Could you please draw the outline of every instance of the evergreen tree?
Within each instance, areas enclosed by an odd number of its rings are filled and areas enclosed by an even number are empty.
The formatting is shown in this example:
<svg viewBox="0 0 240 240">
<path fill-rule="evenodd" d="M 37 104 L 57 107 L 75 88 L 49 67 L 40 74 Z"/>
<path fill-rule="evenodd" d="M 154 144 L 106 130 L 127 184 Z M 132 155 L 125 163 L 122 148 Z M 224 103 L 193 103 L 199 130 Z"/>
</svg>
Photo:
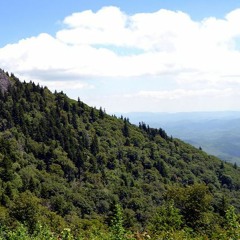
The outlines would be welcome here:
<svg viewBox="0 0 240 240">
<path fill-rule="evenodd" d="M 91 147 L 90 148 L 93 155 L 96 156 L 99 152 L 99 146 L 98 139 L 96 134 L 95 133 L 92 140 Z"/>
<path fill-rule="evenodd" d="M 124 122 L 124 123 L 123 127 L 122 132 L 124 136 L 125 137 L 129 137 L 130 136 L 129 133 L 129 125 L 127 120 L 125 117 Z"/>
<path fill-rule="evenodd" d="M 123 225 L 123 215 L 121 206 L 118 204 L 116 204 L 115 209 L 115 214 L 112 220 L 112 231 L 113 235 L 112 240 L 126 240 L 126 231 Z"/>
</svg>

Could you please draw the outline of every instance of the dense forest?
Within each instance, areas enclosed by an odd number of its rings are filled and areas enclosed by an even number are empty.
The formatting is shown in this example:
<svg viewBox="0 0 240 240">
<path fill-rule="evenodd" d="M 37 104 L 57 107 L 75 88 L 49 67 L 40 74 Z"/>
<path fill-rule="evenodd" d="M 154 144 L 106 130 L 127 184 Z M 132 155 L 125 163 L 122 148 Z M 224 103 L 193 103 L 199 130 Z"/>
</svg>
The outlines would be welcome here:
<svg viewBox="0 0 240 240">
<path fill-rule="evenodd" d="M 132 123 L 138 124 L 140 120 L 143 121 L 155 128 L 163 127 L 166 132 L 196 147 L 201 146 L 204 151 L 225 161 L 233 163 L 240 164 L 240 111 L 215 111 L 213 112 L 194 112 L 162 113 L 149 113 L 145 112 L 139 113 L 140 112 L 125 113 Z"/>
<path fill-rule="evenodd" d="M 118 240 L 135 239 L 240 239 L 239 213 L 240 209 L 240 170 L 237 165 L 224 162 L 213 156 L 209 156 L 203 151 L 170 136 L 162 129 L 154 129 L 142 122 L 138 126 L 131 124 L 127 118 L 108 115 L 102 108 L 98 109 L 88 106 L 79 99 L 77 101 L 70 99 L 62 92 L 51 92 L 46 88 L 31 82 L 22 82 L 12 74 L 0 70 L 0 227 L 0 239 L 112 239 Z"/>
</svg>

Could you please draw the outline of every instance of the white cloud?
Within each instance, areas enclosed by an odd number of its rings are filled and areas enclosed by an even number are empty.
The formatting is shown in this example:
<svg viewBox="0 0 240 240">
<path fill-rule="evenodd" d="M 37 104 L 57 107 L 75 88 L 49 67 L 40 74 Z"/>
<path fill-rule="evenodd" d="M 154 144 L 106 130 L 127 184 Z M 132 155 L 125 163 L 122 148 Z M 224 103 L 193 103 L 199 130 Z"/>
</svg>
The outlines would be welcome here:
<svg viewBox="0 0 240 240">
<path fill-rule="evenodd" d="M 15 44 L 7 46 L 0 50 L 0 60 L 16 71 L 30 71 L 36 69 L 61 69 L 74 72 L 80 75 L 109 76 L 127 76 L 156 75 L 162 74 L 176 70 L 185 72 L 186 68 L 199 73 L 208 73 L 220 77 L 223 75 L 238 74 L 239 70 L 237 62 L 240 60 L 240 53 L 234 48 L 236 43 L 235 38 L 240 36 L 240 29 L 238 26 L 240 13 L 240 9 L 234 11 L 228 14 L 225 19 L 207 18 L 200 22 L 195 22 L 185 13 L 166 10 L 160 10 L 154 13 L 143 13 L 135 14 L 130 16 L 122 12 L 117 7 L 105 7 L 95 13 L 91 11 L 86 11 L 72 14 L 64 19 L 65 28 L 56 33 L 56 38 L 45 34 L 40 34 L 39 36 L 23 40 Z M 130 54 L 130 56 L 120 56 L 115 53 L 113 49 L 119 47 L 134 48 L 143 50 L 140 54 Z M 188 81 L 188 75 L 183 76 Z M 206 79 L 208 82 L 212 79 Z"/>
<path fill-rule="evenodd" d="M 168 112 L 191 111 L 211 111 L 214 109 L 215 111 L 230 110 L 234 110 L 239 109 L 240 94 L 239 91 L 240 90 L 228 88 L 226 89 L 210 89 L 196 90 L 176 89 L 172 90 L 152 91 L 142 91 L 135 93 L 131 94 L 127 94 L 123 96 L 114 96 L 112 101 L 119 104 L 121 109 L 121 112 L 142 111 L 145 109 L 145 111 L 155 112 L 164 111 Z M 117 104 L 112 108 L 106 101 L 105 106 L 113 111 L 115 106 L 116 109 Z M 136 106 L 133 110 L 132 106 L 129 102 Z"/>
<path fill-rule="evenodd" d="M 83 82 L 75 81 L 66 81 L 68 82 L 62 81 L 48 81 L 47 84 L 48 88 L 53 91 L 58 90 L 56 91 L 68 90 L 77 90 L 85 88 L 91 89 L 95 87 L 94 86 Z M 38 80 L 40 81 L 36 81 L 42 86 L 45 86 L 46 84 L 46 82 L 44 81 Z"/>
<path fill-rule="evenodd" d="M 239 109 L 240 94 L 238 90 L 232 89 L 206 89 L 202 91 L 200 90 L 191 90 L 181 89 L 157 91 L 142 91 L 135 93 L 131 94 L 119 95 L 111 95 L 111 101 L 109 101 L 109 96 L 105 97 L 96 96 L 87 98 L 85 98 L 91 105 L 99 107 L 104 105 L 108 112 L 139 112 L 146 111 L 153 112 L 157 112 L 164 111 L 162 112 L 205 111 L 214 111 L 234 110 Z"/>
<path fill-rule="evenodd" d="M 213 98 L 226 97 L 230 97 L 234 95 L 240 95 L 240 93 L 239 92 L 235 90 L 230 88 L 225 88 L 227 89 L 205 89 L 197 90 L 177 89 L 165 91 L 140 91 L 140 92 L 136 94 L 136 96 L 149 98 L 164 99 L 168 99 L 170 100 L 175 99 L 190 98 L 205 97 L 203 98 L 209 97 Z"/>
<path fill-rule="evenodd" d="M 143 91 L 137 97 L 152 97 L 164 99 L 169 97 L 178 98 L 204 96 L 210 94 L 217 95 L 231 91 L 231 96 L 236 94 L 229 89 L 240 89 L 240 70 L 239 66 L 240 58 L 240 29 L 239 25 L 240 19 L 240 9 L 236 9 L 228 14 L 222 19 L 211 17 L 198 22 L 192 20 L 186 13 L 170 11 L 163 9 L 153 13 L 139 13 L 131 15 L 126 14 L 116 7 L 105 7 L 96 12 L 88 11 L 74 13 L 63 20 L 64 27 L 53 36 L 43 33 L 35 37 L 24 39 L 14 44 L 10 44 L 0 49 L 0 57 L 1 67 L 9 71 L 13 71 L 24 78 L 45 82 L 51 85 L 54 81 L 58 81 L 58 85 L 67 88 L 67 80 L 71 81 L 71 86 L 79 89 L 92 87 L 94 82 L 88 83 L 89 79 L 107 77 L 139 77 L 142 81 L 146 76 L 159 77 L 163 78 L 170 75 L 172 79 L 179 87 L 171 92 L 166 91 L 160 92 L 156 91 L 148 92 Z M 119 54 L 117 49 L 124 50 L 124 55 Z M 213 90 L 220 89 L 226 90 Z"/>
</svg>

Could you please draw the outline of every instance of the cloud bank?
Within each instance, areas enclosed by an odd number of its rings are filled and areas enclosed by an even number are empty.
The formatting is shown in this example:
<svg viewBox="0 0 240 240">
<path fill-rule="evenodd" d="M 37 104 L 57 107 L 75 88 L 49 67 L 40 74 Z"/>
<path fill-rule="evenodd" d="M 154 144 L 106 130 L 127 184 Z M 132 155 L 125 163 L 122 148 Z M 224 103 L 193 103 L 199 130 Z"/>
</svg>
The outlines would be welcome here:
<svg viewBox="0 0 240 240">
<path fill-rule="evenodd" d="M 45 33 L 21 40 L 17 43 L 7 45 L 0 49 L 0 62 L 3 69 L 16 72 L 19 76 L 41 82 L 54 88 L 54 82 L 60 87 L 83 89 L 93 89 L 98 79 L 106 78 L 113 81 L 120 78 L 128 79 L 125 84 L 133 78 L 138 78 L 140 86 L 144 81 L 149 81 L 149 85 L 154 83 L 148 79 L 159 79 L 162 83 L 162 88 L 147 91 L 143 88 L 137 92 L 129 93 L 134 98 L 146 97 L 158 99 L 170 99 L 174 96 L 183 99 L 204 97 L 210 99 L 213 95 L 224 96 L 225 102 L 227 93 L 229 98 L 240 100 L 239 92 L 240 88 L 240 70 L 239 66 L 240 58 L 240 8 L 228 13 L 222 20 L 213 17 L 204 19 L 198 22 L 192 20 L 189 14 L 162 9 L 152 13 L 139 13 L 131 15 L 126 14 L 116 7 L 105 7 L 96 12 L 90 10 L 76 13 L 66 17 L 62 23 L 62 29 L 52 36 Z M 168 78 L 175 83 L 171 89 L 163 89 Z"/>
</svg>

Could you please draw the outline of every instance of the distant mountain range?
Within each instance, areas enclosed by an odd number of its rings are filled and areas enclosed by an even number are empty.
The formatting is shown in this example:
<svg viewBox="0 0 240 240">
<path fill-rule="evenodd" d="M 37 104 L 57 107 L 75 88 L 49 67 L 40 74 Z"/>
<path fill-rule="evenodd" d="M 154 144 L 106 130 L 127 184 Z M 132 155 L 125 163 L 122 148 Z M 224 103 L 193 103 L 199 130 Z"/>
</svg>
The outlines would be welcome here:
<svg viewBox="0 0 240 240">
<path fill-rule="evenodd" d="M 135 112 L 124 114 L 124 117 L 128 117 L 132 123 L 137 124 L 142 121 L 151 126 L 149 127 L 163 128 L 168 134 L 181 139 L 197 147 L 201 147 L 205 151 L 222 159 L 229 162 L 240 164 L 240 111 L 224 111 L 222 112 L 191 112 L 169 113 L 161 113 Z"/>
</svg>

